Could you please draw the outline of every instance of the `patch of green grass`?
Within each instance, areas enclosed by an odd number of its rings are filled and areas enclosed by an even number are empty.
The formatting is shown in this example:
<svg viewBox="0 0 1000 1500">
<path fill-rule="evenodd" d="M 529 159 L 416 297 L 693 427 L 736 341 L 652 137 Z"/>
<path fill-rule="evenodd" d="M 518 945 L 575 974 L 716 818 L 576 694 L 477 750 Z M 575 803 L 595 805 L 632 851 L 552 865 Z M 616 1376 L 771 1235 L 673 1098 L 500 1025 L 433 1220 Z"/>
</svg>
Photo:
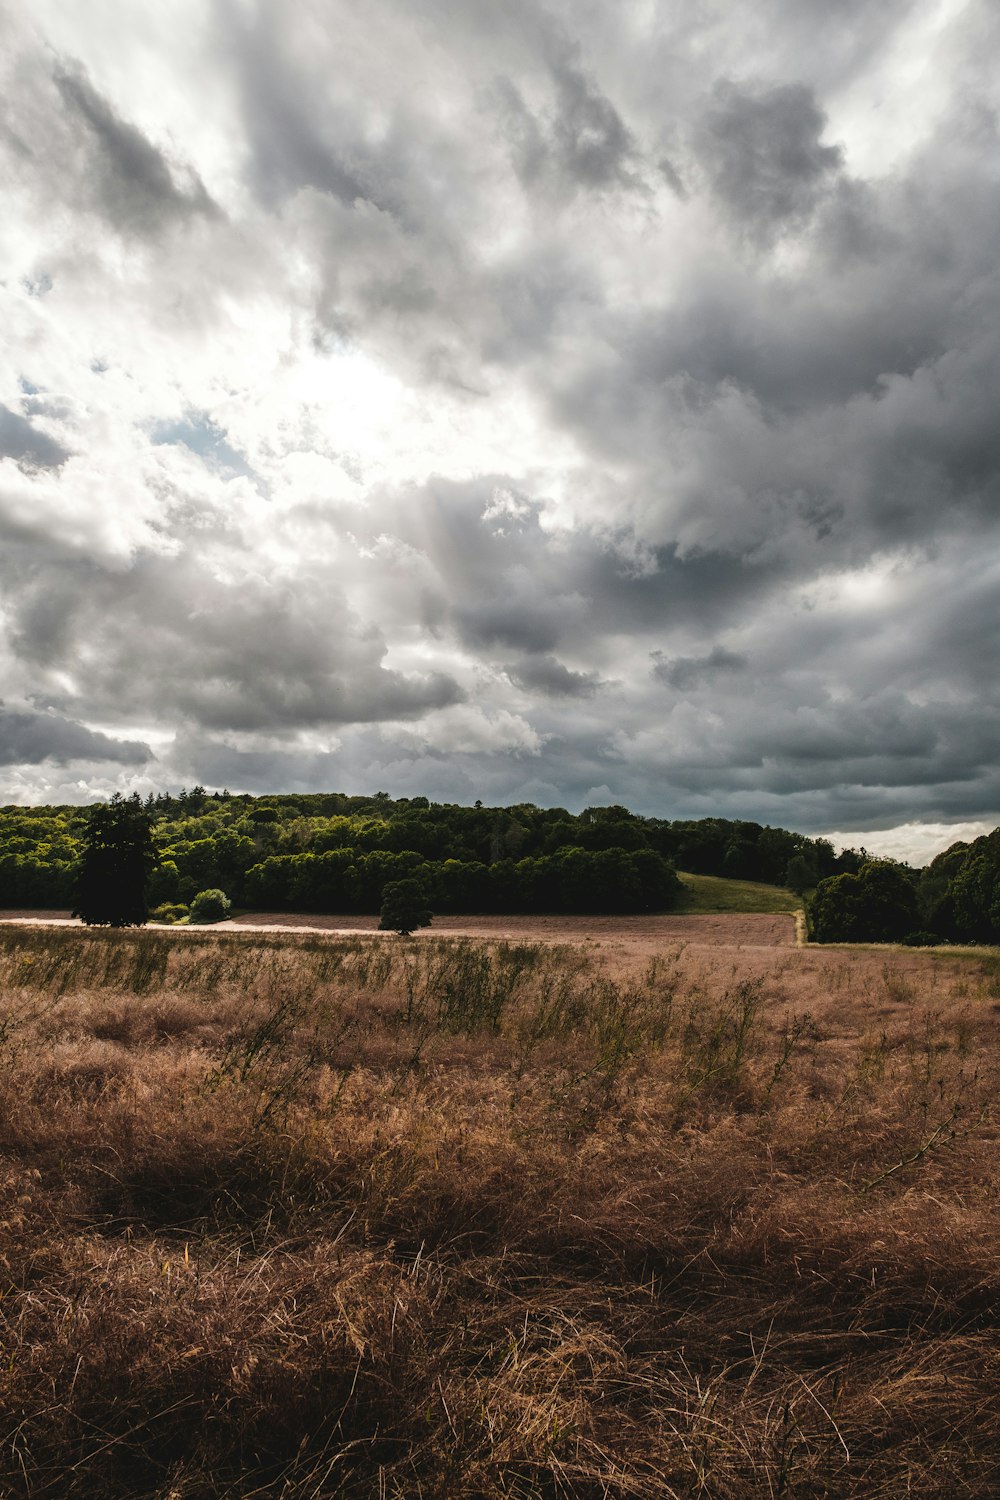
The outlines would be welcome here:
<svg viewBox="0 0 1000 1500">
<path fill-rule="evenodd" d="M 802 899 L 789 889 L 761 883 L 709 876 L 679 871 L 679 875 L 687 890 L 677 908 L 679 914 L 700 914 L 728 912 L 769 914 L 794 912 L 803 905 Z"/>
</svg>

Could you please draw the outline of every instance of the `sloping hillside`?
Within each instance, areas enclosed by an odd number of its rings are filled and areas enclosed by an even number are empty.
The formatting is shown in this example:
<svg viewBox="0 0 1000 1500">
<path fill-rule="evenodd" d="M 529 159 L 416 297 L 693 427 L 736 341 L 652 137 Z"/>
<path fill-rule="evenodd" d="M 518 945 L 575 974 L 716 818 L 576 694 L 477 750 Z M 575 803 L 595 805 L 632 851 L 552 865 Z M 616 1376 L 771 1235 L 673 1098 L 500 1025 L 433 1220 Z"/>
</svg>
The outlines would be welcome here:
<svg viewBox="0 0 1000 1500">
<path fill-rule="evenodd" d="M 788 888 L 760 883 L 678 871 L 687 893 L 681 898 L 676 909 L 679 914 L 715 913 L 720 912 L 775 913 L 794 912 L 802 907 L 803 900 Z"/>
</svg>

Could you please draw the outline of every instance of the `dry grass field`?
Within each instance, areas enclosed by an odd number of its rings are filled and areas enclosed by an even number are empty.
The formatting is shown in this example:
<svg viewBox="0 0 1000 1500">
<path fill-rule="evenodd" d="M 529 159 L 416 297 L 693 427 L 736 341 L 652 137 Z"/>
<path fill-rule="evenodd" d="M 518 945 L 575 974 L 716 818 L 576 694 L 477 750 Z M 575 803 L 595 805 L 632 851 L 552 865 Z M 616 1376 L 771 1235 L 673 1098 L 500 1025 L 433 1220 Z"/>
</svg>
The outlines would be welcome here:
<svg viewBox="0 0 1000 1500">
<path fill-rule="evenodd" d="M 0 1493 L 5 1497 L 240 1497 L 511 1497 L 866 1497 L 994 1497 L 1000 1490 L 1000 1241 L 997 1119 L 1000 959 L 991 954 L 794 947 L 789 917 L 650 919 L 465 937 L 240 931 L 100 932 L 20 924 L 0 926 Z"/>
<path fill-rule="evenodd" d="M 791 914 L 729 913 L 647 916 L 513 916 L 435 917 L 432 927 L 413 934 L 420 941 L 443 936 L 514 942 L 599 945 L 606 960 L 609 954 L 641 954 L 651 956 L 679 943 L 703 945 L 785 945 L 795 943 L 795 920 Z M 268 914 L 256 912 L 217 925 L 217 931 L 238 928 L 255 931 L 293 930 L 345 934 L 378 931 L 378 917 L 297 915 L 285 913 Z"/>
</svg>

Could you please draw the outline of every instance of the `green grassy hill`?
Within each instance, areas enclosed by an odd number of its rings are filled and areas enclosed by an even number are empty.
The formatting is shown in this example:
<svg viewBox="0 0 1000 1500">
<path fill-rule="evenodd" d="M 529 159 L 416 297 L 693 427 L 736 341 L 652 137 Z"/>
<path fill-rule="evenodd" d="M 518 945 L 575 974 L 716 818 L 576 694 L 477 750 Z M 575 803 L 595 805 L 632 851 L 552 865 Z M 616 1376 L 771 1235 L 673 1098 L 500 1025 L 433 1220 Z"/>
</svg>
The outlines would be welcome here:
<svg viewBox="0 0 1000 1500">
<path fill-rule="evenodd" d="M 727 912 L 754 913 L 777 913 L 794 912 L 803 906 L 803 900 L 789 889 L 762 883 L 677 871 L 687 890 L 676 909 L 679 914 L 722 913 Z"/>
</svg>

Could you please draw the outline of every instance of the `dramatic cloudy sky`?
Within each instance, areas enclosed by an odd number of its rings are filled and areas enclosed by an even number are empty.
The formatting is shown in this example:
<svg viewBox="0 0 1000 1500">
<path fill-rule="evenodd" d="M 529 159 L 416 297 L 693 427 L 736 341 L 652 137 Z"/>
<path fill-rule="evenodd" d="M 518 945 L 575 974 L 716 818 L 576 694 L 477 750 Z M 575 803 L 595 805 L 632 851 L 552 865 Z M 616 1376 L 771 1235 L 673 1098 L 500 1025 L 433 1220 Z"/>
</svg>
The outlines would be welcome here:
<svg viewBox="0 0 1000 1500">
<path fill-rule="evenodd" d="M 0 317 L 0 801 L 86 800 L 118 788 L 328 789 L 579 806 L 612 800 L 661 816 L 747 816 L 923 856 L 963 830 L 1000 822 L 1000 191 L 1000 8 L 991 0 L 364 0 L 9 0 L 0 6 Z"/>
</svg>

